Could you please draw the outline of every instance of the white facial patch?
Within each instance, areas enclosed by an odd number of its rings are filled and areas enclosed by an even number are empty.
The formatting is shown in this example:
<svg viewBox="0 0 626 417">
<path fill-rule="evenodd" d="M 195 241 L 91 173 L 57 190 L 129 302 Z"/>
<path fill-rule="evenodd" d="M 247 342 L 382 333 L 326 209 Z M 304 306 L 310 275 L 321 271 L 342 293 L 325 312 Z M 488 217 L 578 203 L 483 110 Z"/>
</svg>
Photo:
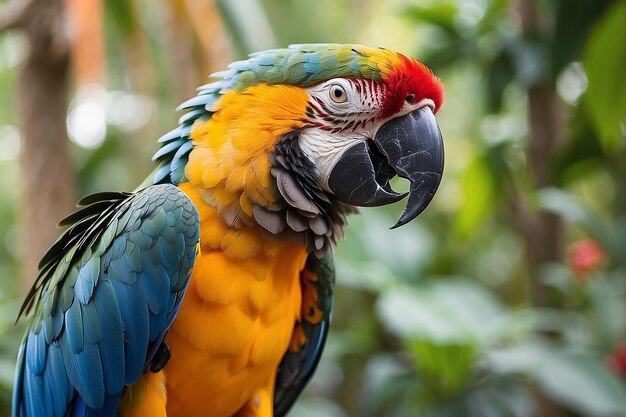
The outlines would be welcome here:
<svg viewBox="0 0 626 417">
<path fill-rule="evenodd" d="M 331 192 L 328 186 L 328 179 L 334 166 L 346 150 L 358 141 L 366 141 L 369 137 L 363 134 L 358 134 L 354 132 L 343 132 L 333 133 L 314 128 L 305 128 L 300 132 L 298 140 L 301 149 L 315 166 L 317 171 L 316 173 L 319 179 L 320 184 L 325 191 Z"/>
<path fill-rule="evenodd" d="M 395 114 L 385 119 L 378 119 L 384 99 L 384 84 L 365 79 L 357 79 L 335 78 L 306 89 L 311 98 L 309 103 L 313 113 L 310 121 L 312 125 L 303 129 L 300 133 L 298 141 L 302 150 L 315 166 L 320 185 L 329 193 L 328 180 L 332 170 L 345 151 L 357 142 L 373 140 L 378 130 L 384 123 L 393 118 L 405 115 L 424 106 L 434 107 L 434 103 L 429 99 L 422 100 L 418 103 L 411 103 L 405 102 L 400 110 Z"/>
</svg>

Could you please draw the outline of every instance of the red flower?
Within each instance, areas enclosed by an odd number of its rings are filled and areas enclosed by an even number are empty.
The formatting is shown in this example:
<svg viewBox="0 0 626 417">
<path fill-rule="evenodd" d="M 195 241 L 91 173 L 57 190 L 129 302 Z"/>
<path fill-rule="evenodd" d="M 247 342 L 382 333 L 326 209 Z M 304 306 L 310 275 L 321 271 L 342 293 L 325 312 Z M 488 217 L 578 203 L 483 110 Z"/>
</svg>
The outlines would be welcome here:
<svg viewBox="0 0 626 417">
<path fill-rule="evenodd" d="M 612 354 L 606 359 L 606 363 L 608 367 L 616 373 L 621 375 L 626 374 L 626 342 L 623 342 L 616 346 Z"/>
<path fill-rule="evenodd" d="M 583 278 L 587 276 L 592 272 L 604 266 L 606 262 L 606 253 L 597 241 L 587 238 L 575 242 L 570 248 L 570 265 L 575 275 L 580 278 Z"/>
</svg>

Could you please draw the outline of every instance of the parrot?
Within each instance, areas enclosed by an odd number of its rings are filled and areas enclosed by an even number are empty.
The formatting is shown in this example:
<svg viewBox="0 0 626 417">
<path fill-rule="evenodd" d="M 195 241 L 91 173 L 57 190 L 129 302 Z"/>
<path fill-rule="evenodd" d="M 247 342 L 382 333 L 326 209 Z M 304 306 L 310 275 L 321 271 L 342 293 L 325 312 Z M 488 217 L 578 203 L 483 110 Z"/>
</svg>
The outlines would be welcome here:
<svg viewBox="0 0 626 417">
<path fill-rule="evenodd" d="M 213 81 L 198 88 L 196 96 L 177 107 L 183 113 L 176 128 L 161 137 L 154 158 L 156 168 L 134 192 L 102 192 L 85 197 L 77 203 L 78 210 L 58 223 L 66 229 L 40 260 L 39 273 L 17 316 L 30 316 L 18 353 L 12 404 L 12 417 L 178 417 L 285 417 L 316 370 L 328 335 L 335 291 L 333 248 L 343 236 L 348 217 L 362 207 L 382 206 L 408 199 L 394 229 L 415 219 L 431 202 L 443 177 L 444 157 L 443 137 L 435 117 L 443 102 L 443 83 L 421 61 L 389 49 L 347 44 L 302 44 L 254 53 L 212 76 Z M 408 180 L 408 192 L 396 192 L 389 182 L 397 176 Z"/>
</svg>

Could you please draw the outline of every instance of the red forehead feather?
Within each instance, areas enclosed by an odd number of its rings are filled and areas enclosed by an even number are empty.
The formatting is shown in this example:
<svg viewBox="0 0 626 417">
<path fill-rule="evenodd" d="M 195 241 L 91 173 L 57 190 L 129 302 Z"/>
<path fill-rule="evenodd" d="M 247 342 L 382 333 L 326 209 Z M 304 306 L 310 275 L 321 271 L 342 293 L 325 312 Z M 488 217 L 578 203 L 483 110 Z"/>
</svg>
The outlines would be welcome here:
<svg viewBox="0 0 626 417">
<path fill-rule="evenodd" d="M 387 93 L 383 105 L 385 116 L 391 116 L 400 110 L 408 94 L 413 94 L 415 98 L 414 102 L 416 103 L 424 99 L 429 99 L 433 101 L 435 105 L 435 114 L 439 110 L 442 104 L 444 96 L 444 91 L 442 83 L 432 72 L 427 66 L 412 58 L 409 58 L 401 54 L 397 54 L 398 60 L 384 79 L 388 87 Z"/>
</svg>

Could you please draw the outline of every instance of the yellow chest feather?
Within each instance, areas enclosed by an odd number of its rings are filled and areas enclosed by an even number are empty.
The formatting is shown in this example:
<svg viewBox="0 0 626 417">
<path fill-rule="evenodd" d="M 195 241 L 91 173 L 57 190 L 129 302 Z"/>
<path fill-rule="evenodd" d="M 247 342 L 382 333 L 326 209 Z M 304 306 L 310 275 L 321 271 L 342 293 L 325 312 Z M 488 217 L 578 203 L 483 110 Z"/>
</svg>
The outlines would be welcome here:
<svg viewBox="0 0 626 417">
<path fill-rule="evenodd" d="M 195 204 L 200 216 L 200 253 L 196 260 L 188 288 L 177 316 L 166 338 L 173 356 L 161 373 L 146 375 L 124 395 L 120 414 L 125 417 L 146 416 L 167 417 L 271 417 L 274 381 L 277 368 L 290 343 L 296 321 L 300 320 L 302 299 L 300 276 L 307 258 L 305 247 L 288 239 L 274 242 L 263 237 L 252 222 L 253 205 L 270 207 L 277 202 L 277 194 L 271 183 L 269 155 L 277 138 L 292 130 L 303 126 L 302 119 L 308 96 L 303 90 L 295 87 L 259 85 L 248 89 L 243 96 L 232 90 L 222 98 L 210 120 L 196 123 L 191 134 L 194 145 L 185 172 L 189 182 L 178 185 Z"/>
<path fill-rule="evenodd" d="M 300 274 L 306 261 L 306 252 L 303 246 L 288 241 L 278 244 L 268 242 L 251 229 L 221 231 L 226 240 L 238 241 L 255 248 L 254 255 L 241 260 L 241 246 L 234 252 L 214 237 L 219 223 L 215 210 L 201 205 L 201 236 L 212 236 L 203 240 L 188 289 L 177 317 L 166 341 L 172 350 L 172 358 L 165 369 L 168 416 L 195 416 L 230 417 L 238 410 L 260 389 L 272 387 L 277 367 L 289 344 L 295 323 L 300 318 L 301 304 Z"/>
</svg>

